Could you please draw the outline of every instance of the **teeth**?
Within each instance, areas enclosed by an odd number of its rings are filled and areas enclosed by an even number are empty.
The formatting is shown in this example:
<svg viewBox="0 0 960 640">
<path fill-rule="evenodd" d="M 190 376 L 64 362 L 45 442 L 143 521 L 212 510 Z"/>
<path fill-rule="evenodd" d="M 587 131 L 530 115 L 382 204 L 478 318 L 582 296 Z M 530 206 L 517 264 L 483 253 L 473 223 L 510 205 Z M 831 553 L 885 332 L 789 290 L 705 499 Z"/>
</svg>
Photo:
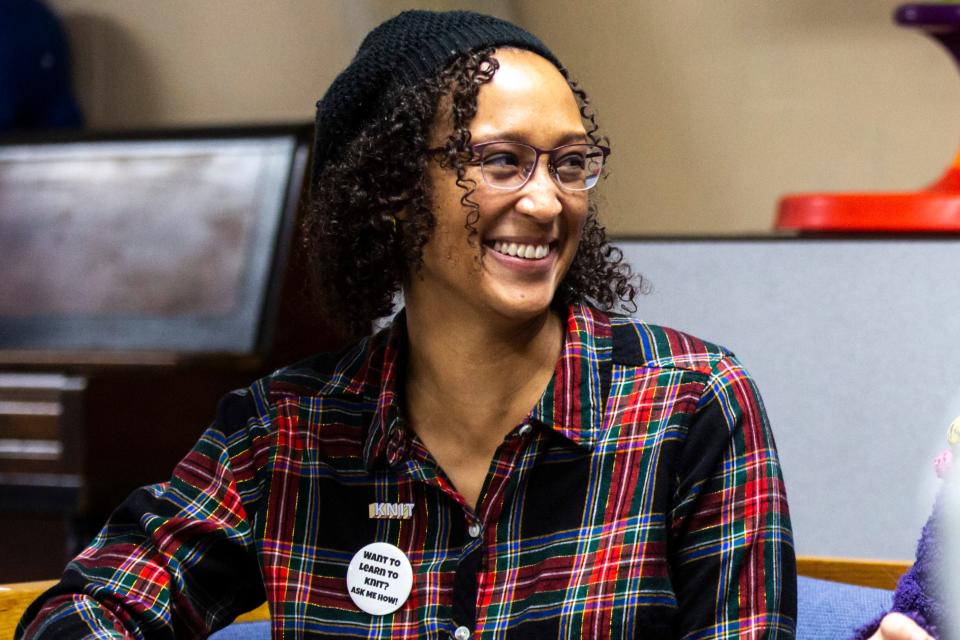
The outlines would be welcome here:
<svg viewBox="0 0 960 640">
<path fill-rule="evenodd" d="M 538 260 L 547 256 L 550 252 L 550 248 L 548 244 L 519 244 L 512 242 L 495 241 L 492 248 L 499 253 L 510 256 L 526 259 Z"/>
</svg>

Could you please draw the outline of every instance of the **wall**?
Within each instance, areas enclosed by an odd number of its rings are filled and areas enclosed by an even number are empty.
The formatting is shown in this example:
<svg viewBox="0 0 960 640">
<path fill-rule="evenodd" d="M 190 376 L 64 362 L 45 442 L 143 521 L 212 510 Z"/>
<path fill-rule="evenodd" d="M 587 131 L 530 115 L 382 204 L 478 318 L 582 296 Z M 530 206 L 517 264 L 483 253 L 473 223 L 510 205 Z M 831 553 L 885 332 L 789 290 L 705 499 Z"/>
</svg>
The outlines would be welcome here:
<svg viewBox="0 0 960 640">
<path fill-rule="evenodd" d="M 619 234 L 764 232 L 771 227 L 777 195 L 794 190 L 913 189 L 933 180 L 946 167 L 957 145 L 956 107 L 960 102 L 960 80 L 947 55 L 923 35 L 893 26 L 891 19 L 896 0 L 805 0 L 801 2 L 676 0 L 672 2 L 552 0 L 446 1 L 403 3 L 380 0 L 205 0 L 201 1 L 51 0 L 52 6 L 65 18 L 75 50 L 78 93 L 93 126 L 105 127 L 311 119 L 314 101 L 350 58 L 366 30 L 405 7 L 480 9 L 519 21 L 546 40 L 589 91 L 614 149 L 611 176 L 605 187 L 607 222 Z"/>
<path fill-rule="evenodd" d="M 945 447 L 948 426 L 960 411 L 960 323 L 940 309 L 960 309 L 960 287 L 943 287 L 941 274 L 960 270 L 960 242 L 956 239 L 887 238 L 881 239 L 766 238 L 743 240 L 642 240 L 623 243 L 624 254 L 650 278 L 652 292 L 640 299 L 637 315 L 647 322 L 669 326 L 720 343 L 734 351 L 758 385 L 773 429 L 785 479 L 796 552 L 803 555 L 912 559 L 919 534 L 941 485 L 930 462 Z"/>
<path fill-rule="evenodd" d="M 937 178 L 954 155 L 960 132 L 955 116 L 960 102 L 960 79 L 947 54 L 924 35 L 894 26 L 891 17 L 898 0 L 810 0 L 783 2 L 756 0 L 642 2 L 518 1 L 519 19 L 536 30 L 577 75 L 594 98 L 601 121 L 614 144 L 614 164 L 608 184 L 610 227 L 621 233 L 665 233 L 766 231 L 771 228 L 777 196 L 789 191 L 915 189 Z"/>
<path fill-rule="evenodd" d="M 348 64 L 366 32 L 407 5 L 379 0 L 166 0 L 157 3 L 144 0 L 48 0 L 66 24 L 75 60 L 76 91 L 91 126 L 103 128 L 222 123 L 313 120 L 314 104 L 339 71 Z M 417 3 L 420 7 L 438 9 L 477 8 L 515 20 L 510 2 L 456 2 L 439 0 Z"/>
</svg>

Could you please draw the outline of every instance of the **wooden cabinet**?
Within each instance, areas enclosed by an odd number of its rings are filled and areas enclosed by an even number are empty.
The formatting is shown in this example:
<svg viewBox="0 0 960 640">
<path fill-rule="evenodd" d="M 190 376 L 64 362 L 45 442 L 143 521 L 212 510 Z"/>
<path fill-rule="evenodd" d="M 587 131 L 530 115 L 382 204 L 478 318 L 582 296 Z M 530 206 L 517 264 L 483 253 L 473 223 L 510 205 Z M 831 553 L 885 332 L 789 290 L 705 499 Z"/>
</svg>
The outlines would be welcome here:
<svg viewBox="0 0 960 640">
<path fill-rule="evenodd" d="M 0 537 L 8 549 L 16 549 L 17 553 L 0 553 L 0 575 L 15 579 L 46 570 L 56 570 L 74 546 L 71 522 L 84 508 L 84 482 L 83 478 L 84 426 L 83 400 L 86 381 L 83 377 L 52 374 L 0 374 Z"/>
<path fill-rule="evenodd" d="M 0 554 L 0 583 L 55 578 L 67 558 L 94 535 L 110 511 L 136 486 L 164 480 L 213 418 L 219 397 L 281 366 L 343 343 L 307 303 L 305 270 L 294 242 L 312 127 L 308 125 L 65 135 L 55 138 L 0 141 L 0 372 L 0 540 L 19 552 Z"/>
</svg>

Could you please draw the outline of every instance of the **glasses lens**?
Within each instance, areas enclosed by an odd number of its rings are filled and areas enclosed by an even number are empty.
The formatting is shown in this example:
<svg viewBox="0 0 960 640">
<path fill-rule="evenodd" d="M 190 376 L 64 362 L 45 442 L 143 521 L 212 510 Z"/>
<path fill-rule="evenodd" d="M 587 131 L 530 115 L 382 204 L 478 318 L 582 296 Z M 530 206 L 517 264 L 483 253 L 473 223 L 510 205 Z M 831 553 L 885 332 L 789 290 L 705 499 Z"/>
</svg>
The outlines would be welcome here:
<svg viewBox="0 0 960 640">
<path fill-rule="evenodd" d="M 595 186 L 602 172 L 604 156 L 603 151 L 599 146 L 587 144 L 575 144 L 561 147 L 554 151 L 552 161 L 557 181 L 565 188 L 571 190 L 585 190 Z"/>
<path fill-rule="evenodd" d="M 534 164 L 536 153 L 535 149 L 519 143 L 501 142 L 485 145 L 482 150 L 480 161 L 483 178 L 486 183 L 496 188 L 511 189 L 521 186 L 526 180 Z"/>
</svg>

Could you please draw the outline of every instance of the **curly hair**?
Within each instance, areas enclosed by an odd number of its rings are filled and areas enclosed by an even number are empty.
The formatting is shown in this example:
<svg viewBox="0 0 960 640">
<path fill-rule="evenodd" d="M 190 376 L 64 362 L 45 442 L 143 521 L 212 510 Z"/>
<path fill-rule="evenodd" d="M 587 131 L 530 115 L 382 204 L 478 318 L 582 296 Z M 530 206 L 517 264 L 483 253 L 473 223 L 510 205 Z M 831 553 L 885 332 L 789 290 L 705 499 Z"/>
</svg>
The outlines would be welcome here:
<svg viewBox="0 0 960 640">
<path fill-rule="evenodd" d="M 373 321 L 393 312 L 393 300 L 408 274 L 422 267 L 422 251 L 436 224 L 427 180 L 428 138 L 442 99 L 449 95 L 452 130 L 439 157 L 442 166 L 456 170 L 457 183 L 464 191 L 461 201 L 467 211 L 464 224 L 473 236 L 480 209 L 470 198 L 477 184 L 465 176 L 471 155 L 469 126 L 477 110 L 477 96 L 482 85 L 490 81 L 500 66 L 491 47 L 457 57 L 438 74 L 413 86 L 395 85 L 387 90 L 360 132 L 337 156 L 329 159 L 313 189 L 303 223 L 303 240 L 317 301 L 335 326 L 350 337 L 368 334 Z M 605 230 L 598 220 L 595 200 L 591 197 L 578 251 L 556 294 L 555 302 L 569 303 L 587 300 L 608 311 L 620 303 L 630 308 L 642 282 L 624 261 L 622 252 L 607 241 Z M 598 127 L 586 94 L 564 69 L 559 69 L 576 97 L 583 120 L 589 123 L 587 135 L 595 145 L 607 141 L 598 135 Z M 403 210 L 405 215 L 399 226 L 395 216 Z"/>
</svg>

